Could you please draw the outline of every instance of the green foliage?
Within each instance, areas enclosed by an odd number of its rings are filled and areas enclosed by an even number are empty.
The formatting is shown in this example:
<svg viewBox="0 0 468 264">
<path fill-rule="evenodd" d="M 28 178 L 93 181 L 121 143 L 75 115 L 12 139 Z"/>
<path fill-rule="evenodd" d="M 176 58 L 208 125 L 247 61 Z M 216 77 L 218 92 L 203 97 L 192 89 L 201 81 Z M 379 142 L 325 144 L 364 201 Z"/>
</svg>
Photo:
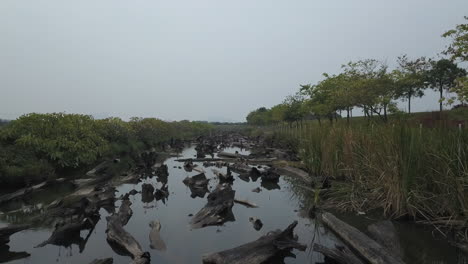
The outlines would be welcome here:
<svg viewBox="0 0 468 264">
<path fill-rule="evenodd" d="M 468 60 L 468 24 L 460 24 L 455 27 L 457 28 L 445 32 L 442 36 L 446 38 L 451 38 L 452 42 L 444 53 L 451 56 L 451 60 L 459 60 L 463 62 Z M 464 19 L 468 21 L 468 16 L 465 16 Z"/>
<path fill-rule="evenodd" d="M 86 115 L 58 113 L 46 114 L 31 113 L 23 116 L 11 122 L 0 130 L 0 182 L 18 185 L 39 181 L 51 176 L 57 171 L 69 169 L 75 169 L 94 164 L 100 159 L 107 156 L 134 154 L 146 149 L 160 146 L 167 143 L 172 139 L 186 139 L 203 134 L 208 133 L 212 126 L 207 123 L 183 121 L 179 122 L 167 122 L 153 118 L 132 118 L 130 122 L 126 122 L 118 118 L 109 118 L 101 120 L 95 120 L 90 116 Z"/>
<path fill-rule="evenodd" d="M 5 139 L 21 147 L 31 151 L 40 159 L 46 159 L 60 167 L 67 167 L 76 168 L 84 164 L 93 164 L 106 148 L 106 142 L 102 136 L 98 133 L 98 127 L 91 116 L 74 114 L 52 113 L 54 114 L 37 114 L 33 113 L 22 116 L 16 120 L 12 121 L 10 125 L 5 129 L 4 134 Z"/>
</svg>

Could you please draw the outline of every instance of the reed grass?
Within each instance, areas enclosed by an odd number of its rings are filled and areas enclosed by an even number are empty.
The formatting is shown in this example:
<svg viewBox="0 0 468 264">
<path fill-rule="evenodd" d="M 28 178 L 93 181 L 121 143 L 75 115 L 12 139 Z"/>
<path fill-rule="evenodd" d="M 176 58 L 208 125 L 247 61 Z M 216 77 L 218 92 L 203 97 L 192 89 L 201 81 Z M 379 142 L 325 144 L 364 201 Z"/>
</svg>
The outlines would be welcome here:
<svg viewBox="0 0 468 264">
<path fill-rule="evenodd" d="M 428 128 L 405 122 L 349 125 L 342 121 L 334 124 L 319 124 L 311 122 L 293 126 L 279 125 L 274 127 L 274 137 L 283 141 L 295 141 L 296 150 L 305 166 L 312 175 L 330 177 L 333 181 L 329 203 L 342 210 L 366 211 L 378 208 L 383 210 L 384 214 L 393 218 L 409 217 L 417 220 L 466 228 L 468 223 L 468 129 L 460 127 L 444 127 Z"/>
</svg>

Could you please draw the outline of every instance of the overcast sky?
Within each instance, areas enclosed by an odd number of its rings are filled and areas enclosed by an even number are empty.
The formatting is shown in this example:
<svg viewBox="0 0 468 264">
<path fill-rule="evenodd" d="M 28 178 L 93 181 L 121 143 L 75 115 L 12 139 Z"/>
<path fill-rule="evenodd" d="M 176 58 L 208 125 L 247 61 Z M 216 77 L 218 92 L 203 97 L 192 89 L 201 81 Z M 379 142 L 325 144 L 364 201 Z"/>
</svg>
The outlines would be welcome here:
<svg viewBox="0 0 468 264">
<path fill-rule="evenodd" d="M 158 117 L 167 120 L 178 120 L 243 121 L 248 112 L 261 106 L 270 107 L 281 102 L 285 96 L 295 93 L 300 84 L 319 82 L 322 72 L 337 73 L 340 69 L 340 65 L 350 60 L 374 58 L 393 64 L 396 57 L 405 53 L 411 56 L 436 56 L 447 43 L 440 36 L 443 32 L 463 22 L 463 16 L 468 14 L 468 1 L 464 0 L 336 0 L 328 1 L 306 0 L 287 1 L 261 0 L 209 1 L 203 0 L 167 1 L 89 0 L 70 1 L 58 0 L 41 1 L 0 0 L 0 118 L 14 118 L 27 112 L 60 112 L 92 114 L 98 117 L 117 116 L 128 118 L 133 116 Z M 413 111 L 437 109 L 437 98 L 431 95 L 414 103 Z"/>
</svg>

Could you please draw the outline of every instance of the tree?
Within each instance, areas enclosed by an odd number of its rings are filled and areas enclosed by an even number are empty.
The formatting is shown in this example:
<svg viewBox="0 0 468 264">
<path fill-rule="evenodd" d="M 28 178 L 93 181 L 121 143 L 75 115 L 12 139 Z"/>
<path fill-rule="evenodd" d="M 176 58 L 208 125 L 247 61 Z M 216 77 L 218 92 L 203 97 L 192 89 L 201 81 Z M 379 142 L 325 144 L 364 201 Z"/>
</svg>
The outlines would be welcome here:
<svg viewBox="0 0 468 264">
<path fill-rule="evenodd" d="M 365 115 L 369 118 L 375 114 L 382 118 L 385 122 L 387 119 L 387 111 L 396 93 L 396 87 L 392 76 L 387 73 L 387 65 L 375 59 L 368 59 L 355 62 L 349 62 L 347 65 L 343 65 L 345 75 L 347 76 L 353 102 L 357 106 L 363 108 Z"/>
<path fill-rule="evenodd" d="M 247 123 L 251 125 L 258 125 L 262 126 L 267 125 L 271 122 L 271 117 L 270 119 L 271 114 L 270 110 L 264 107 L 262 107 L 250 112 L 246 118 L 247 119 Z"/>
<path fill-rule="evenodd" d="M 412 60 L 407 57 L 407 54 L 402 56 L 398 57 L 397 61 L 399 66 L 397 70 L 393 71 L 393 75 L 395 79 L 396 89 L 397 89 L 396 94 L 397 98 L 401 98 L 408 101 L 408 113 L 411 113 L 411 99 L 414 97 L 422 97 L 424 94 L 424 89 L 426 88 L 424 82 L 425 72 L 429 69 L 429 64 L 425 57 L 422 57 Z"/>
<path fill-rule="evenodd" d="M 450 55 L 452 60 L 459 60 L 463 62 L 468 60 L 468 24 L 460 24 L 455 27 L 457 28 L 447 31 L 441 36 L 445 38 L 452 38 L 452 43 L 448 46 L 446 52 L 445 50 L 443 54 Z M 468 21 L 468 16 L 465 16 L 464 19 Z"/>
<path fill-rule="evenodd" d="M 305 115 L 305 110 L 303 106 L 304 99 L 303 96 L 298 93 L 299 94 L 297 94 L 293 96 L 289 96 L 284 100 L 283 105 L 285 105 L 284 120 L 285 121 L 290 123 L 299 121 L 303 119 Z"/>
<path fill-rule="evenodd" d="M 440 95 L 439 104 L 441 113 L 443 109 L 443 103 L 445 99 L 443 95 L 443 91 L 450 91 L 455 85 L 455 80 L 458 78 L 465 77 L 467 73 L 465 69 L 459 67 L 453 62 L 447 59 L 441 59 L 437 61 L 431 61 L 431 67 L 429 71 L 427 71 L 426 79 L 428 83 L 434 90 L 439 91 Z"/>
</svg>

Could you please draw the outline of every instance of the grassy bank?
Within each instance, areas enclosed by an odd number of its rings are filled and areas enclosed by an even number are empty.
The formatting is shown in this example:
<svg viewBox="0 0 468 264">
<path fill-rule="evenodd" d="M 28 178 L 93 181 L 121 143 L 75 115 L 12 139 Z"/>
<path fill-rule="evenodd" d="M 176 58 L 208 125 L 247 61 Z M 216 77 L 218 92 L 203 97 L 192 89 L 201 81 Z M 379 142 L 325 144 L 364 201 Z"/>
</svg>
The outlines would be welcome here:
<svg viewBox="0 0 468 264">
<path fill-rule="evenodd" d="M 72 172 L 95 164 L 102 159 L 106 158 L 137 155 L 141 151 L 154 148 L 163 150 L 169 143 L 192 138 L 207 133 L 212 127 L 206 123 L 185 121 L 175 122 L 167 122 L 154 118 L 134 118 L 127 122 L 117 118 L 112 118 L 97 120 L 87 115 L 57 113 L 49 114 L 38 114 L 32 113 L 21 117 L 8 123 L 0 128 L 0 186 L 5 187 L 19 187 L 35 183 L 55 177 L 59 174 L 72 174 Z"/>
<path fill-rule="evenodd" d="M 414 118 L 383 123 L 352 122 L 348 125 L 345 120 L 332 123 L 305 122 L 294 125 L 278 125 L 265 130 L 272 142 L 285 144 L 296 151 L 301 159 L 302 165 L 313 175 L 328 177 L 333 181 L 327 196 L 326 204 L 338 209 L 359 212 L 366 212 L 374 209 L 383 210 L 384 214 L 393 218 L 409 218 L 464 230 L 468 225 L 468 131 L 467 127 L 449 126 L 426 127 L 414 122 Z M 311 195 L 310 199 L 318 199 Z"/>
</svg>

